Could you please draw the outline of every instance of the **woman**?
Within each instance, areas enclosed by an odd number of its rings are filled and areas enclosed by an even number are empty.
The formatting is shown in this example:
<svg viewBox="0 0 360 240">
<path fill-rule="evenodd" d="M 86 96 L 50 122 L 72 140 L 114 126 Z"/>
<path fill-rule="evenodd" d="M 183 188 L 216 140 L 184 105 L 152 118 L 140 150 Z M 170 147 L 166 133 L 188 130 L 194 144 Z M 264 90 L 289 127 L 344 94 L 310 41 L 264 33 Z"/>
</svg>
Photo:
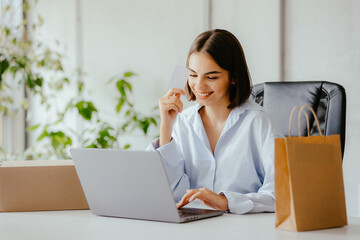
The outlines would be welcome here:
<svg viewBox="0 0 360 240">
<path fill-rule="evenodd" d="M 186 87 L 186 93 L 180 89 L 170 89 L 166 95 L 159 100 L 161 122 L 160 129 L 160 138 L 151 143 L 148 149 L 156 150 L 161 154 L 171 187 L 179 208 L 196 199 L 213 208 L 239 214 L 254 212 L 274 211 L 274 140 L 275 136 L 268 116 L 263 109 L 249 98 L 251 91 L 251 81 L 244 54 L 241 45 L 234 35 L 227 31 L 218 29 L 202 33 L 194 41 L 190 49 L 187 60 L 187 67 L 189 71 L 189 76 Z M 186 94 L 191 101 L 196 100 L 198 104 L 183 111 L 183 105 L 179 97 Z"/>
</svg>

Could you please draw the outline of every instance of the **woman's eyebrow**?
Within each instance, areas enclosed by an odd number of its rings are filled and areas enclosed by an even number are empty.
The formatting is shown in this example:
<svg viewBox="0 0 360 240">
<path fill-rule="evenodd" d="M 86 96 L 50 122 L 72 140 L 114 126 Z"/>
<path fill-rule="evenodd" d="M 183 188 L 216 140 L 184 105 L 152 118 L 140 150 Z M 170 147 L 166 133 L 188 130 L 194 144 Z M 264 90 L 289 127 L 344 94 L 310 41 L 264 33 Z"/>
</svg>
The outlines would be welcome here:
<svg viewBox="0 0 360 240">
<path fill-rule="evenodd" d="M 187 68 L 187 69 L 195 73 L 196 73 L 194 70 L 188 67 Z"/>
<path fill-rule="evenodd" d="M 206 73 L 203 75 L 215 74 L 222 73 L 218 71 L 211 71 Z M 195 73 L 197 72 L 192 69 L 188 67 L 188 71 L 189 70 L 193 72 Z"/>
<path fill-rule="evenodd" d="M 215 74 L 222 73 L 218 71 L 211 71 L 206 73 L 203 75 Z"/>
</svg>

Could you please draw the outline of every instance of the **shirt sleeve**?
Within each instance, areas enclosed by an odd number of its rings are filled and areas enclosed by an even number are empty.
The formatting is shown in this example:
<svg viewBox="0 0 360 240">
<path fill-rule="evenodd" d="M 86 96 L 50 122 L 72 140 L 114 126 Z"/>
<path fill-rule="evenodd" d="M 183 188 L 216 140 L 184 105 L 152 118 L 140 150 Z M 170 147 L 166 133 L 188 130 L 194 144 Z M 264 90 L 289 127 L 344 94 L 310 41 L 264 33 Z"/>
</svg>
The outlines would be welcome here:
<svg viewBox="0 0 360 240">
<path fill-rule="evenodd" d="M 253 193 L 243 194 L 235 192 L 223 191 L 222 194 L 226 197 L 228 201 L 229 211 L 230 213 L 239 214 L 251 213 L 266 212 L 274 212 L 274 199 L 271 194 L 263 193 L 257 192 L 259 193 Z"/>
<path fill-rule="evenodd" d="M 254 193 L 247 193 L 245 194 L 236 192 L 228 191 L 222 191 L 220 194 L 225 196 L 228 201 L 229 212 L 237 214 L 253 213 L 264 212 L 274 212 L 275 210 L 274 178 L 274 153 L 275 135 L 270 128 L 268 132 L 268 137 L 262 146 L 261 154 L 260 155 L 262 159 L 262 163 L 264 170 L 264 178 L 262 187 L 260 187 L 258 191 Z"/>
<path fill-rule="evenodd" d="M 181 153 L 179 144 L 180 142 L 177 137 L 176 131 L 177 127 L 175 125 L 172 135 L 173 139 L 169 143 L 159 147 L 159 138 L 150 143 L 147 149 L 149 151 L 158 151 L 160 154 L 163 161 L 164 167 L 166 171 L 169 183 L 172 190 L 176 202 L 180 201 L 182 197 L 190 187 L 189 179 L 185 172 L 185 165 L 184 160 Z"/>
</svg>

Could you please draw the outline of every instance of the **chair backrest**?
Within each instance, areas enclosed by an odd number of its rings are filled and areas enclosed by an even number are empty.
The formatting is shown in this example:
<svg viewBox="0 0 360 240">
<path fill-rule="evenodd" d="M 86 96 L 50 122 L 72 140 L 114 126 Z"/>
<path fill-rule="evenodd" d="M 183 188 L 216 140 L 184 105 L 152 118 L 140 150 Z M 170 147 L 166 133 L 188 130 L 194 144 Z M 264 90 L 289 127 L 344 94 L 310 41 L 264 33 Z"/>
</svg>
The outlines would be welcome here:
<svg viewBox="0 0 360 240">
<path fill-rule="evenodd" d="M 325 136 L 339 134 L 341 142 L 342 154 L 344 154 L 345 140 L 346 103 L 346 94 L 344 88 L 339 84 L 323 81 L 308 81 L 304 82 L 270 82 L 254 85 L 252 90 L 252 94 L 256 102 L 265 108 L 265 109 L 270 116 L 276 129 L 285 136 L 288 136 L 290 110 L 295 106 L 306 105 L 312 106 L 320 122 L 320 128 Z M 313 116 L 309 114 L 311 130 L 309 134 L 314 135 L 319 134 Z M 301 123 L 301 132 L 303 136 L 306 134 L 306 121 L 303 115 Z M 298 136 L 298 125 L 293 123 L 291 130 L 291 135 Z"/>
</svg>

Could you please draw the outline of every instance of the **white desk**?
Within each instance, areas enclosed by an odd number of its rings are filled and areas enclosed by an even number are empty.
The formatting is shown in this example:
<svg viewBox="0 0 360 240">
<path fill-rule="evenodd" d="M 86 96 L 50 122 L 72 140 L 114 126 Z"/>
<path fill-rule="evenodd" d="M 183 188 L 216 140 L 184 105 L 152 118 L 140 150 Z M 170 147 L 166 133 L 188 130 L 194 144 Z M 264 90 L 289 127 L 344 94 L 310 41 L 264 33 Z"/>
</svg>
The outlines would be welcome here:
<svg viewBox="0 0 360 240">
<path fill-rule="evenodd" d="M 275 215 L 272 213 L 242 215 L 224 214 L 223 216 L 181 224 L 126 219 L 94 216 L 89 210 L 79 210 L 75 211 L 22 212 L 16 213 L 0 213 L 0 240 L 7 240 L 22 239 L 31 240 L 54 239 L 76 239 L 80 240 L 103 239 L 107 240 L 114 239 L 139 239 L 143 240 L 148 239 L 167 239 L 174 240 L 179 239 L 183 240 L 194 239 L 200 240 L 205 239 L 239 239 L 248 240 L 258 239 L 265 240 L 280 239 L 284 240 L 321 239 L 331 240 L 360 239 L 360 218 L 349 218 L 349 225 L 345 227 L 330 229 L 298 233 L 279 230 L 274 228 Z"/>
</svg>

